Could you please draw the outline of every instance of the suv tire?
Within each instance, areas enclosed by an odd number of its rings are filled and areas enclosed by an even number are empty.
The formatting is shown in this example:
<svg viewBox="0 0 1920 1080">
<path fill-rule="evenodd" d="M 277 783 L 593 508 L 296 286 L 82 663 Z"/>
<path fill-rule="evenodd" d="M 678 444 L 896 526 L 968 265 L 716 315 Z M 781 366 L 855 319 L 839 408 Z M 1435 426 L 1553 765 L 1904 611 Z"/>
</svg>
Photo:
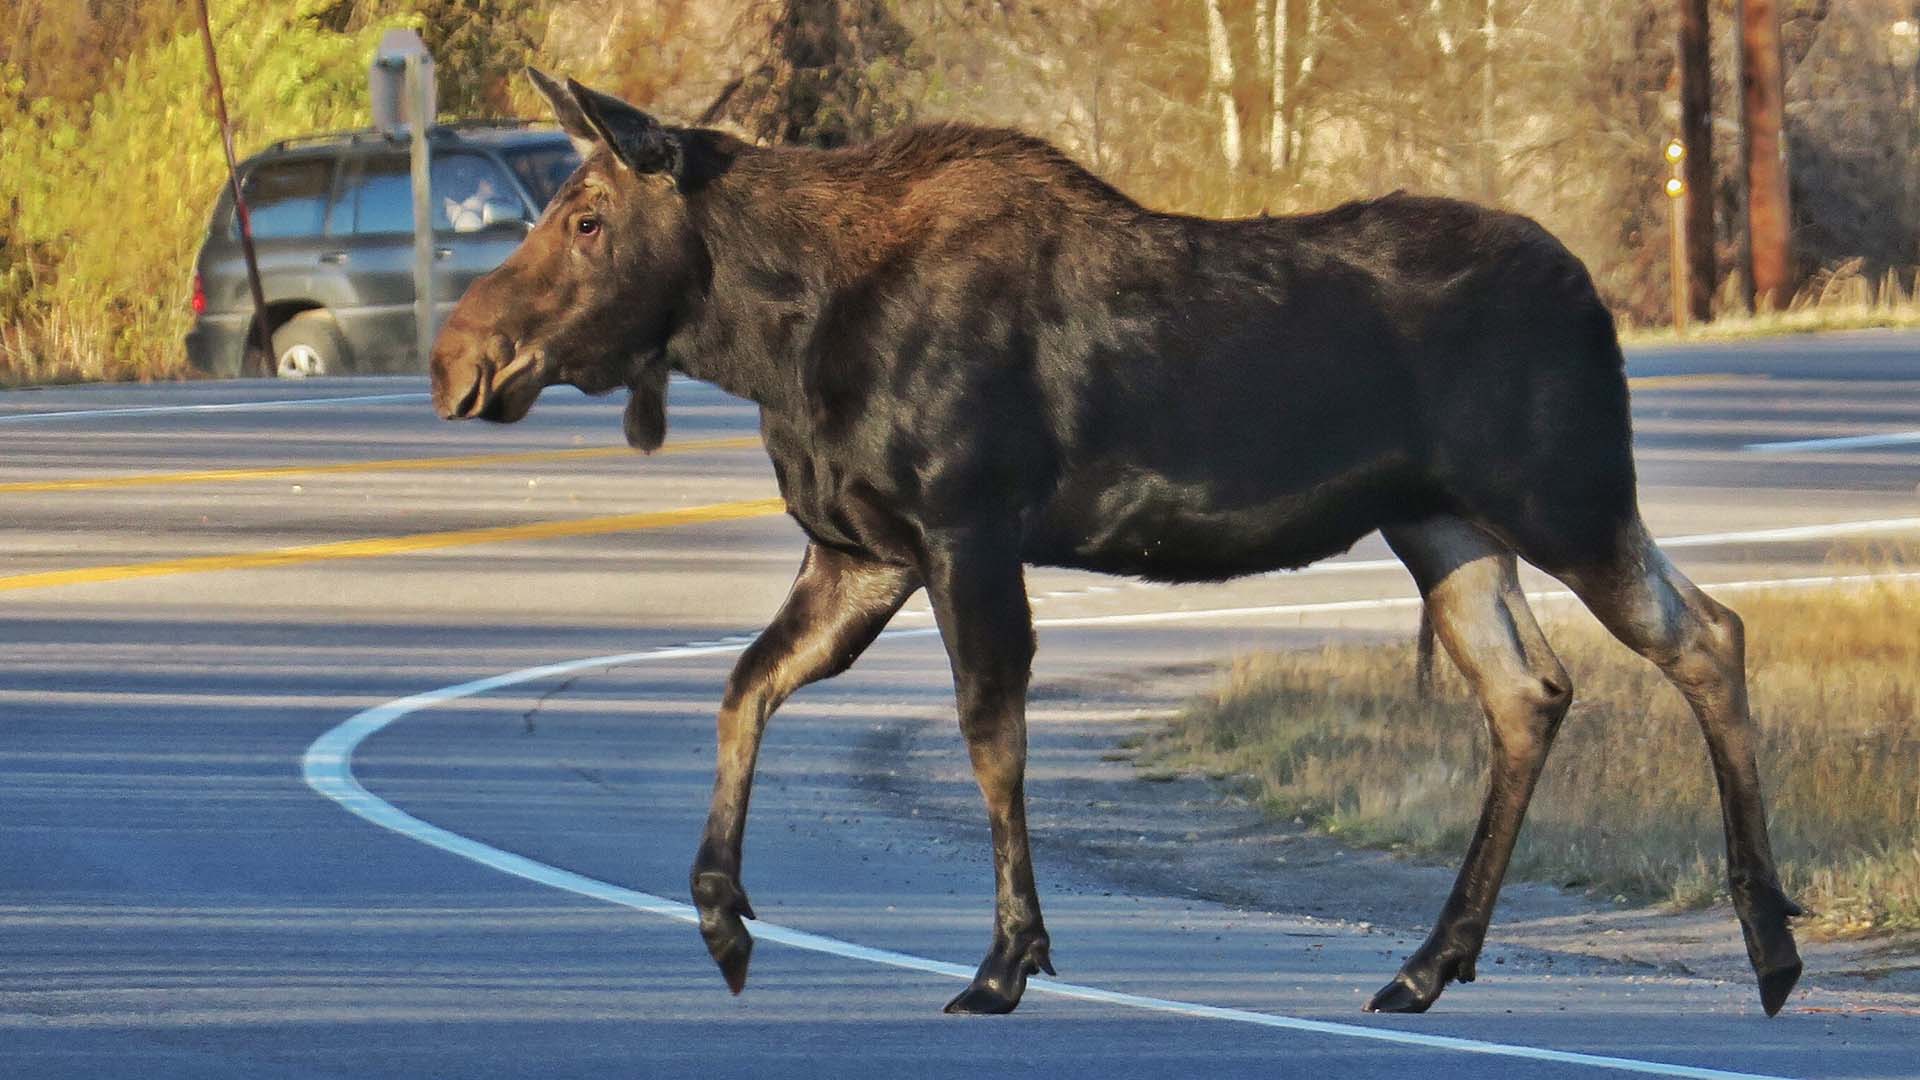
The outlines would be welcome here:
<svg viewBox="0 0 1920 1080">
<path fill-rule="evenodd" d="M 301 378 L 344 374 L 350 367 L 347 346 L 332 315 L 322 309 L 296 313 L 272 335 L 275 359 L 272 369 L 265 373 L 283 378 Z"/>
</svg>

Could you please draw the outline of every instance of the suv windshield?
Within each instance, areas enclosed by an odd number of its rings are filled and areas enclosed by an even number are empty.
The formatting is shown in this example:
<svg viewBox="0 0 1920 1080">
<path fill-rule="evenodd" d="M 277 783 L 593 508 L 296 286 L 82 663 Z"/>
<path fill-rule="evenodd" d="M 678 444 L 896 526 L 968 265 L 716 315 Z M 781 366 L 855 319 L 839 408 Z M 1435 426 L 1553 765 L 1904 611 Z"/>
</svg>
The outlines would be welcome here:
<svg viewBox="0 0 1920 1080">
<path fill-rule="evenodd" d="M 543 210 L 559 188 L 580 164 L 580 159 L 570 144 L 559 144 L 504 151 L 503 156 L 509 166 L 521 180 L 535 201 L 537 209 Z"/>
</svg>

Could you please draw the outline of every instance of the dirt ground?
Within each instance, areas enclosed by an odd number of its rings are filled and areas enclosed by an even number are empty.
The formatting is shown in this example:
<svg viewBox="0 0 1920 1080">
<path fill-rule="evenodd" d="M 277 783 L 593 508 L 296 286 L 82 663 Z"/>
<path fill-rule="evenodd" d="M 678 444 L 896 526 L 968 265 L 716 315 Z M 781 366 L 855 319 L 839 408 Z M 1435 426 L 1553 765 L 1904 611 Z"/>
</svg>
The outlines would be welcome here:
<svg viewBox="0 0 1920 1080">
<path fill-rule="evenodd" d="M 1035 684 L 1029 701 L 1029 816 L 1041 888 L 1119 888 L 1310 917 L 1340 928 L 1388 936 L 1403 952 L 1417 946 L 1451 886 L 1456 867 L 1348 847 L 1337 839 L 1269 817 L 1235 794 L 1228 782 L 1139 771 L 1121 744 L 1160 725 L 1183 701 L 1210 688 L 1217 677 L 1213 665 L 1196 665 Z M 1691 912 L 1628 904 L 1544 884 L 1508 882 L 1480 966 L 1485 978 L 1504 969 L 1575 974 L 1598 967 L 1649 979 L 1694 979 L 1748 985 L 1751 979 L 1737 922 L 1727 905 Z M 974 840 L 985 857 L 983 812 L 948 716 L 907 718 L 876 730 L 860 751 L 862 788 L 881 812 L 949 823 L 958 846 Z M 1852 941 L 1807 941 L 1800 943 L 1807 968 L 1795 1006 L 1818 1011 L 1920 1013 L 1920 935 Z"/>
</svg>

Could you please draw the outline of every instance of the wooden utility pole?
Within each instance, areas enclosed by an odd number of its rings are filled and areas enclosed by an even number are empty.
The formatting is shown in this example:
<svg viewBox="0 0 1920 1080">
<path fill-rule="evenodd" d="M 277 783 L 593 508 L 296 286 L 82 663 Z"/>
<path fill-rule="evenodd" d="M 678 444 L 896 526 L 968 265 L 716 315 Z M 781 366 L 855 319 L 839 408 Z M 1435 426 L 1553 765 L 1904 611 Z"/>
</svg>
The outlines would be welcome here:
<svg viewBox="0 0 1920 1080">
<path fill-rule="evenodd" d="M 271 337 L 266 301 L 253 238 L 250 217 L 237 168 L 232 132 L 208 13 L 207 0 L 197 0 L 197 14 L 226 161 L 237 226 L 251 294 L 255 305 L 254 326 L 265 371 L 248 371 L 243 360 L 241 375 L 274 374 L 277 368 Z"/>
<path fill-rule="evenodd" d="M 1678 43 L 1681 130 L 1680 137 L 1686 152 L 1684 178 L 1688 192 L 1684 226 L 1688 292 L 1685 304 L 1695 322 L 1705 323 L 1712 318 L 1712 297 L 1718 274 L 1715 257 L 1714 210 L 1714 180 L 1709 19 L 1709 0 L 1680 0 Z"/>
<path fill-rule="evenodd" d="M 1739 0 L 1743 151 L 1747 191 L 1746 252 L 1748 305 L 1784 309 L 1789 298 L 1789 190 L 1783 126 L 1784 79 L 1777 0 Z"/>
</svg>

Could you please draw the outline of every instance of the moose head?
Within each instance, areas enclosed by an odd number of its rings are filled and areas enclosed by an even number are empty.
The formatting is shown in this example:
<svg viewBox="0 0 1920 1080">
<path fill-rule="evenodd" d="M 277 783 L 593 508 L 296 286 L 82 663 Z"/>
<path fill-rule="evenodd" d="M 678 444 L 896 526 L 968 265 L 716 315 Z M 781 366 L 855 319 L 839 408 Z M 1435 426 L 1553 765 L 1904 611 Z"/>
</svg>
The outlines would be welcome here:
<svg viewBox="0 0 1920 1080">
<path fill-rule="evenodd" d="M 666 344 L 705 271 L 706 257 L 683 191 L 685 154 L 682 136 L 633 106 L 568 79 L 564 86 L 531 68 L 527 74 L 550 102 L 560 125 L 580 149 L 583 163 L 554 197 L 521 246 L 504 263 L 469 287 L 436 338 L 431 358 L 432 401 L 442 418 L 514 422 L 526 416 L 543 387 L 565 383 L 594 395 L 629 387 L 625 426 L 628 443 L 647 452 L 659 447 L 665 435 Z"/>
</svg>

